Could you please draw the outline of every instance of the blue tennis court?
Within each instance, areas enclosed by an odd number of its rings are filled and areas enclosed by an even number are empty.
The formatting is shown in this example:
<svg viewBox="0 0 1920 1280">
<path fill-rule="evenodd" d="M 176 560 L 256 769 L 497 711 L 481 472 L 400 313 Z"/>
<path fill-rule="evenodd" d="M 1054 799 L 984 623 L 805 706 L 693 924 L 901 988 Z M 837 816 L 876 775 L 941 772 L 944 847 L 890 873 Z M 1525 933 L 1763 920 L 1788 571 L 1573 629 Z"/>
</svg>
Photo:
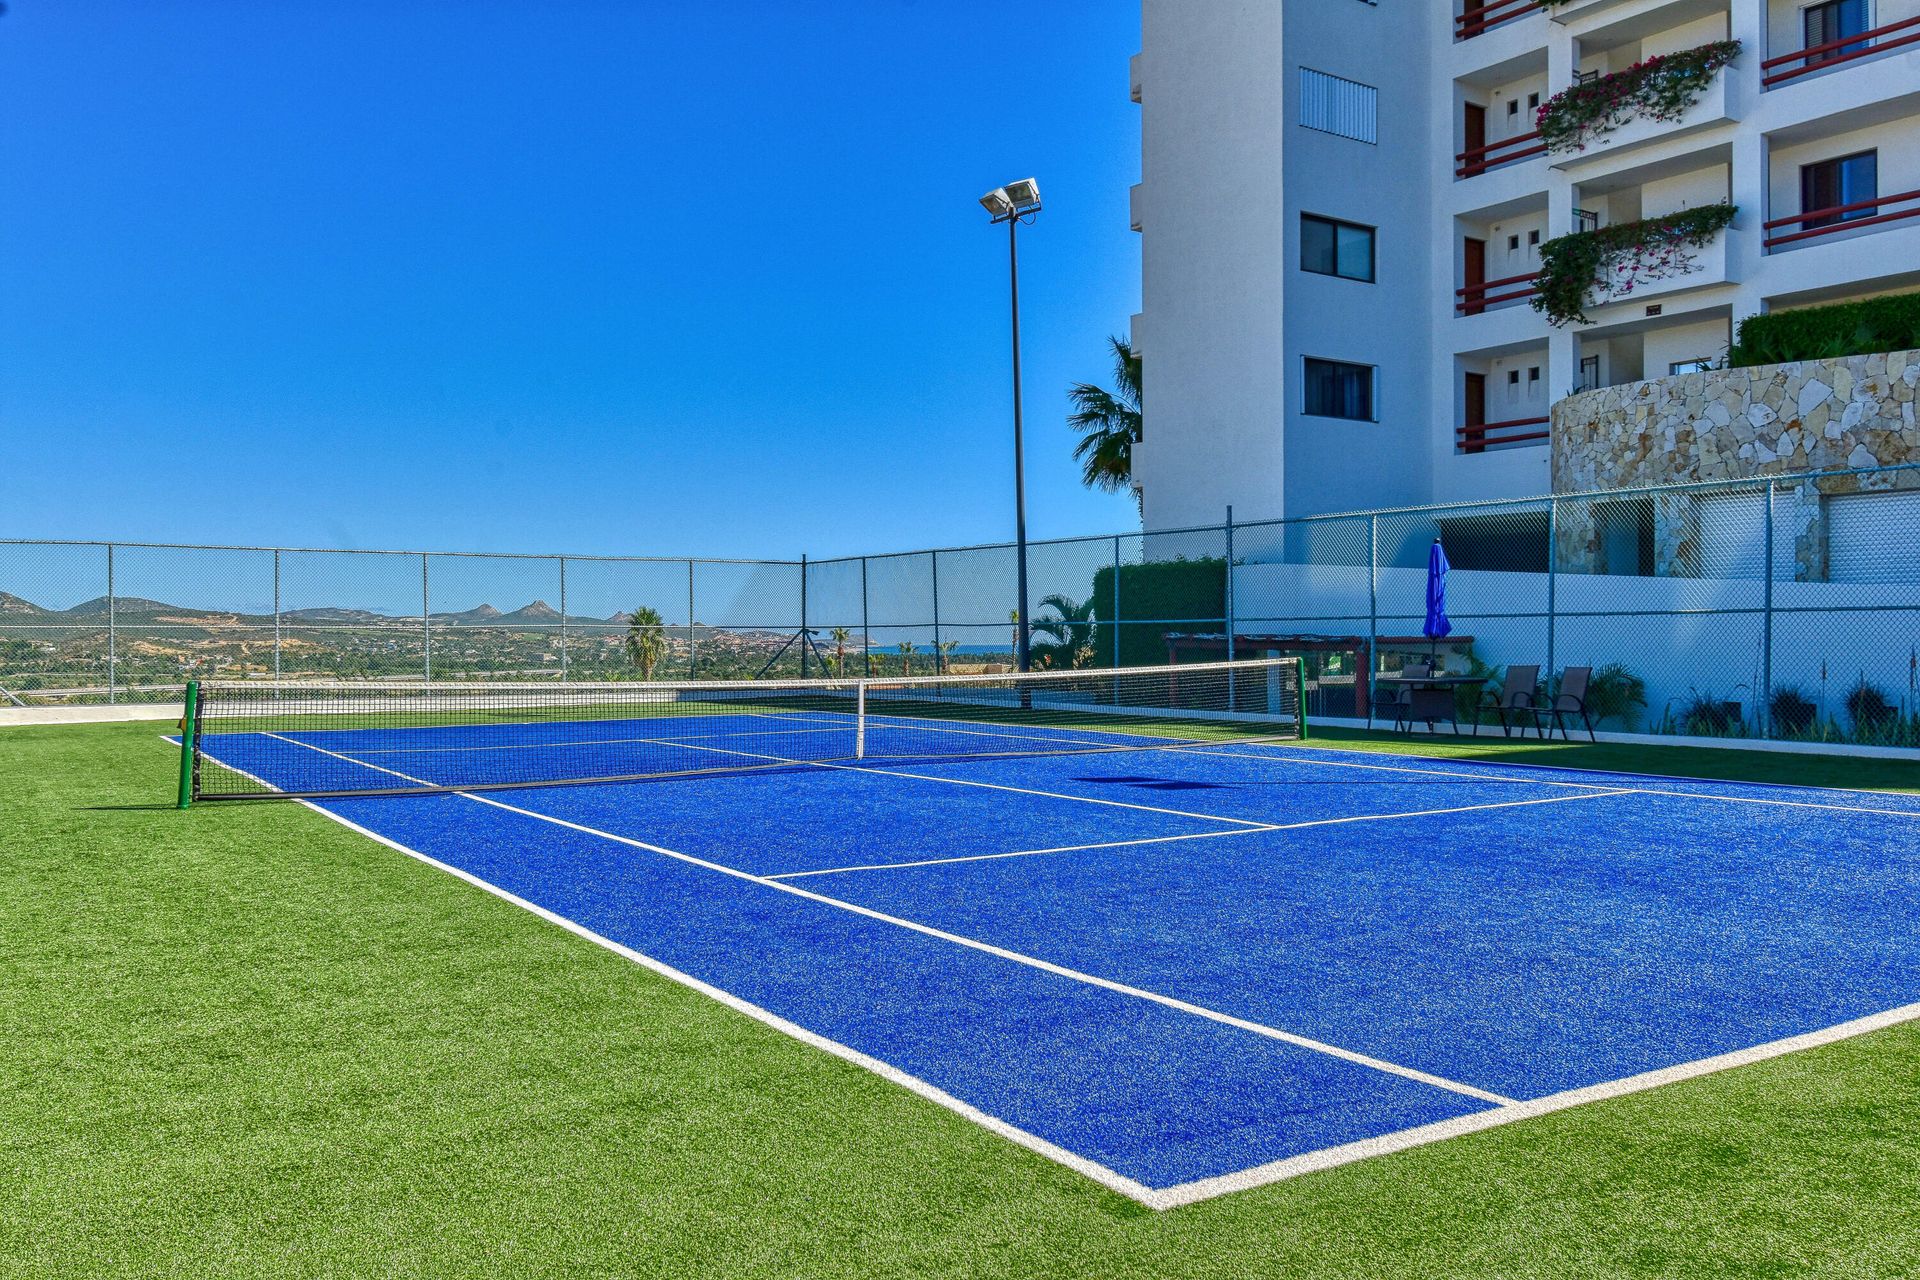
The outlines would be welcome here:
<svg viewBox="0 0 1920 1280">
<path fill-rule="evenodd" d="M 1138 738 L 1079 730 L 1070 754 L 962 755 L 905 762 L 815 761 L 678 779 L 309 801 L 328 815 L 527 905 L 807 1041 L 868 1067 L 1145 1203 L 1163 1207 L 1660 1083 L 1920 1015 L 1920 797 L 1448 762 L 1262 742 L 1153 749 Z M 615 753 L 637 742 L 694 760 L 720 750 L 750 755 L 763 718 L 745 714 L 662 727 L 635 720 L 416 728 L 323 728 L 207 740 L 208 758 L 274 789 L 365 785 L 369 777 L 468 781 L 541 752 Z M 952 734 L 905 718 L 872 717 L 866 733 Z M 825 712 L 804 716 L 806 732 L 849 734 L 850 725 Z"/>
</svg>

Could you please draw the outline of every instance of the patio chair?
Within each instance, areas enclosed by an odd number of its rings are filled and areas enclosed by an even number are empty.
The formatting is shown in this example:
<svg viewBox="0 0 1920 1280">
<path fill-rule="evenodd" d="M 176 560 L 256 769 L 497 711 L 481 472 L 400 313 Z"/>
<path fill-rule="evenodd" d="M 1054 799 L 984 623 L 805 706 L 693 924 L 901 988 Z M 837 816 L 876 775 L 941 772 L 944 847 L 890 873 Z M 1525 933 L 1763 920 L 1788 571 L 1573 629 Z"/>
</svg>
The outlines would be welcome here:
<svg viewBox="0 0 1920 1280">
<path fill-rule="evenodd" d="M 1592 671 L 1591 667 L 1568 667 L 1562 673 L 1557 691 L 1546 711 L 1551 715 L 1554 726 L 1559 728 L 1563 737 L 1570 741 L 1565 718 L 1577 714 L 1587 730 L 1591 741 L 1598 742 L 1594 724 L 1586 700 Z"/>
<path fill-rule="evenodd" d="M 1508 667 L 1503 684 L 1498 693 L 1489 692 L 1483 698 L 1481 709 L 1496 712 L 1504 737 L 1510 737 L 1512 728 L 1518 726 L 1524 738 L 1526 720 L 1530 719 L 1537 733 L 1544 734 L 1539 695 L 1539 665 L 1516 665 Z"/>
<path fill-rule="evenodd" d="M 1410 714 L 1414 692 L 1405 685 L 1383 689 L 1376 683 L 1373 687 L 1369 708 L 1368 724 L 1370 729 L 1373 719 L 1391 716 L 1395 730 L 1411 730 Z M 1399 676 L 1404 679 L 1421 679 L 1430 675 L 1430 667 L 1425 664 L 1410 664 L 1403 665 Z"/>
</svg>

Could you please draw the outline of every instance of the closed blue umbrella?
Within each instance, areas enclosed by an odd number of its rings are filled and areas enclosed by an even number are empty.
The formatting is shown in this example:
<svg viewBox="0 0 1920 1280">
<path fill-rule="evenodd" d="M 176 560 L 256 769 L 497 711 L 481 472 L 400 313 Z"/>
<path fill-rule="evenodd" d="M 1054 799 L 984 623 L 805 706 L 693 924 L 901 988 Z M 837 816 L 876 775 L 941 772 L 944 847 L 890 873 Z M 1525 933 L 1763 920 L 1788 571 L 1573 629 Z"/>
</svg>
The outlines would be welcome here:
<svg viewBox="0 0 1920 1280">
<path fill-rule="evenodd" d="M 1430 659 L 1437 654 L 1437 639 L 1451 635 L 1452 626 L 1446 612 L 1446 582 L 1449 566 L 1441 541 L 1437 537 L 1430 548 L 1426 594 L 1426 617 L 1423 632 L 1433 643 L 1430 647 Z"/>
</svg>

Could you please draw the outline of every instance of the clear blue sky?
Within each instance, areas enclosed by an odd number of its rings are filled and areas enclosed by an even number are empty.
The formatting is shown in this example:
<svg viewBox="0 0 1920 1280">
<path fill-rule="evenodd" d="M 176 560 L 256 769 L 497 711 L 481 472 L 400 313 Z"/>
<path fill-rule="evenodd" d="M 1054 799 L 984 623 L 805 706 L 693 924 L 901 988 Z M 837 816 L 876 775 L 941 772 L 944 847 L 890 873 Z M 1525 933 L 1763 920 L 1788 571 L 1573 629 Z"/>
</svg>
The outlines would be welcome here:
<svg viewBox="0 0 1920 1280">
<path fill-rule="evenodd" d="M 12 0 L 0 22 L 0 535 L 610 553 L 819 555 L 1003 539 L 1012 526 L 1005 239 L 974 201 L 986 188 L 1034 174 L 1048 208 L 1022 236 L 1031 531 L 1037 537 L 1135 526 L 1132 501 L 1080 488 L 1063 419 L 1069 381 L 1108 379 L 1106 341 L 1138 306 L 1138 240 L 1127 228 L 1127 186 L 1138 177 L 1138 109 L 1126 100 L 1126 60 L 1139 41 L 1137 0 Z"/>
</svg>

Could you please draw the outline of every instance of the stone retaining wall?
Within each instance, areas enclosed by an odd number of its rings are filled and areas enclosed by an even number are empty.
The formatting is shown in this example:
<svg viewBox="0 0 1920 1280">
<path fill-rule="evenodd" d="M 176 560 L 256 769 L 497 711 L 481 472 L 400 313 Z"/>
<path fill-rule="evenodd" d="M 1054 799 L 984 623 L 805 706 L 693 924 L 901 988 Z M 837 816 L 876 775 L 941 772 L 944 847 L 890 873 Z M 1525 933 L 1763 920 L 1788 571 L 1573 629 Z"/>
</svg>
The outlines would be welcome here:
<svg viewBox="0 0 1920 1280">
<path fill-rule="evenodd" d="M 1920 388 L 1920 350 L 1710 371 L 1620 385 L 1567 397 L 1551 410 L 1552 481 L 1555 492 L 1603 490 L 1920 462 L 1920 426 L 1916 426 L 1916 397 Z"/>
<path fill-rule="evenodd" d="M 1920 424 L 1916 424 L 1916 401 L 1920 399 L 1920 350 L 1710 371 L 1631 383 L 1567 397 L 1551 408 L 1552 484 L 1557 493 L 1626 489 L 1920 463 Z M 1644 565 L 1611 563 L 1623 555 L 1621 526 L 1644 527 L 1656 576 L 1700 576 L 1703 539 L 1729 532 L 1713 530 L 1701 501 L 1683 491 L 1612 503 L 1579 503 L 1563 508 L 1553 550 L 1560 569 L 1573 572 L 1635 573 Z M 1826 478 L 1774 497 L 1774 519 L 1792 530 L 1795 581 L 1827 579 L 1825 497 L 1864 490 L 1920 487 L 1920 477 L 1904 474 Z M 1755 512 L 1759 505 L 1764 487 L 1755 487 Z"/>
</svg>

